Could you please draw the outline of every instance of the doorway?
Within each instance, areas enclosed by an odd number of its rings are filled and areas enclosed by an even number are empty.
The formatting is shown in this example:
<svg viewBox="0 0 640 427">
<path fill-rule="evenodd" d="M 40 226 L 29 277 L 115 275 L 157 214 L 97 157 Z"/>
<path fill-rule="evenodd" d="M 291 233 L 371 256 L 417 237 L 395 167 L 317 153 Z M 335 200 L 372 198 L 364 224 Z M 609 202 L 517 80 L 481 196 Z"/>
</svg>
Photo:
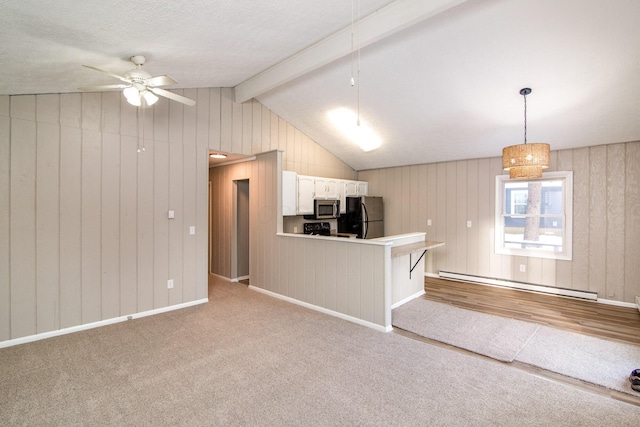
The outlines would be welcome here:
<svg viewBox="0 0 640 427">
<path fill-rule="evenodd" d="M 234 180 L 233 210 L 232 261 L 232 278 L 238 281 L 243 280 L 248 280 L 250 276 L 249 250 L 250 246 L 249 183 L 248 179 Z"/>
</svg>

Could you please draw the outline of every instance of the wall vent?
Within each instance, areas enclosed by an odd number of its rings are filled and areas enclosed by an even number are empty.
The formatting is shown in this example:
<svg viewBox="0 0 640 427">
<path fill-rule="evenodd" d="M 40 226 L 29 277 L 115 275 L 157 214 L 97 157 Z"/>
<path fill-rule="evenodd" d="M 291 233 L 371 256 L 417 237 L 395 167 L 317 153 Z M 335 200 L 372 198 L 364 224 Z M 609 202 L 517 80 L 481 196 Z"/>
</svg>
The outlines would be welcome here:
<svg viewBox="0 0 640 427">
<path fill-rule="evenodd" d="M 441 270 L 438 275 L 443 278 L 487 285 L 498 286 L 543 293 L 588 300 L 597 301 L 597 292 L 548 286 L 536 284 L 498 279 L 451 272 Z M 640 301 L 640 298 L 636 297 L 636 302 Z"/>
</svg>

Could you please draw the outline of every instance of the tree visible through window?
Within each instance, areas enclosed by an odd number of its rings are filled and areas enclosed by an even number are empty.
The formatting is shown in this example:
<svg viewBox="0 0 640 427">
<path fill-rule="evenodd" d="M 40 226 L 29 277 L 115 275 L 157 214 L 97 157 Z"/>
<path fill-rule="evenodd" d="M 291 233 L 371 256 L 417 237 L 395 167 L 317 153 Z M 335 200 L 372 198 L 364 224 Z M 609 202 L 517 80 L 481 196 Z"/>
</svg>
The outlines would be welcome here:
<svg viewBox="0 0 640 427">
<path fill-rule="evenodd" d="M 496 181 L 496 253 L 562 259 L 571 259 L 572 172 L 554 172 L 544 174 L 542 179 L 528 180 L 512 180 L 507 176 L 497 176 Z"/>
</svg>

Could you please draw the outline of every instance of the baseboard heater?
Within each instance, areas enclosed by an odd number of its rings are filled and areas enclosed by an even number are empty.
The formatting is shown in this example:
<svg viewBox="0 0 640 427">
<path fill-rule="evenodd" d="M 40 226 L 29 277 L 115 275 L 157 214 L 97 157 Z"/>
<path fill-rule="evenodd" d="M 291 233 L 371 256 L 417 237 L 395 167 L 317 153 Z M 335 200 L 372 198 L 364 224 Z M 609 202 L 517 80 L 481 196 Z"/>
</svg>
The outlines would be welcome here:
<svg viewBox="0 0 640 427">
<path fill-rule="evenodd" d="M 491 285 L 518 289 L 549 294 L 582 299 L 597 301 L 597 292 L 564 288 L 521 282 L 498 279 L 451 272 L 441 270 L 438 275 L 443 278 L 487 285 Z"/>
</svg>

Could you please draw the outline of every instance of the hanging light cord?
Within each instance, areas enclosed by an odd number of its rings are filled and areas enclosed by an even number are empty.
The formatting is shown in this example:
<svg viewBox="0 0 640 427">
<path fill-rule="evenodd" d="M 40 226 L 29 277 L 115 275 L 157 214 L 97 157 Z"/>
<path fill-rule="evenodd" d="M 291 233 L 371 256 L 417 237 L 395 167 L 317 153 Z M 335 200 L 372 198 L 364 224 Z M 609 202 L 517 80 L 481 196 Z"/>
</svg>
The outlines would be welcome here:
<svg viewBox="0 0 640 427">
<path fill-rule="evenodd" d="M 526 115 L 527 108 L 526 97 L 526 93 L 523 95 L 524 99 L 524 142 L 526 145 L 527 141 L 527 113 Z"/>
<path fill-rule="evenodd" d="M 523 95 L 524 99 L 524 144 L 528 143 L 527 142 L 527 107 L 526 96 L 531 93 L 531 89 L 529 88 L 524 88 L 520 90 L 520 94 Z"/>
<path fill-rule="evenodd" d="M 357 95 L 357 126 L 360 126 L 360 66 L 361 62 L 360 57 L 360 0 L 357 1 L 357 25 L 357 43 L 354 43 L 355 34 L 354 13 L 354 0 L 352 0 L 351 15 L 352 16 L 351 23 L 351 86 L 356 85 Z M 357 50 L 357 68 L 356 75 L 354 78 L 354 62 L 355 50 Z"/>
</svg>

